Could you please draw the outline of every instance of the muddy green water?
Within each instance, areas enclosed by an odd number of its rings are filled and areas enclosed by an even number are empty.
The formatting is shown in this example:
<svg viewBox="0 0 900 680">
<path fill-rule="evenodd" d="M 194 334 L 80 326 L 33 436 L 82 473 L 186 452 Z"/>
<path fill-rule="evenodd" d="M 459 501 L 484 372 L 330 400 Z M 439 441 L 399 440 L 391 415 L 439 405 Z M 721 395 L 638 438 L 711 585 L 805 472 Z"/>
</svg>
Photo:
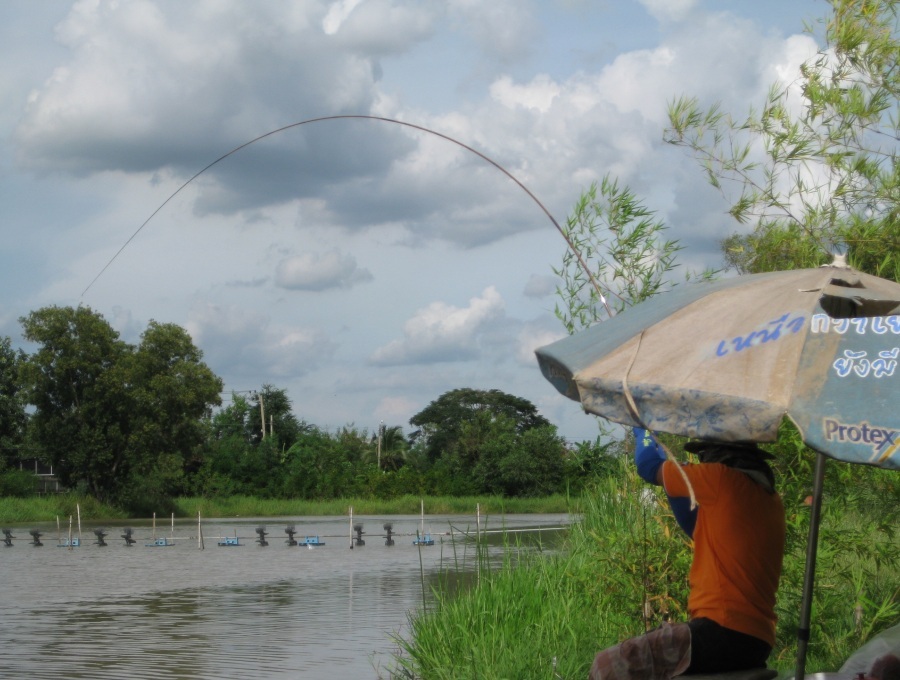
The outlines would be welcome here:
<svg viewBox="0 0 900 680">
<path fill-rule="evenodd" d="M 57 523 L 15 526 L 13 547 L 0 547 L 0 678 L 205 678 L 301 678 L 305 680 L 352 678 L 389 678 L 397 646 L 392 637 L 407 632 L 408 613 L 423 608 L 423 571 L 426 596 L 442 568 L 462 572 L 473 569 L 474 547 L 450 531 L 475 530 L 475 517 L 425 517 L 425 528 L 435 537 L 436 545 L 418 548 L 411 541 L 422 522 L 419 517 L 356 517 L 353 523 L 363 523 L 365 545 L 351 549 L 351 528 L 347 517 L 214 520 L 201 523 L 205 549 L 198 549 L 197 521 L 176 521 L 173 532 L 169 518 L 157 520 L 155 537 L 169 539 L 170 547 L 147 547 L 154 535 L 151 522 L 130 522 L 137 544 L 127 548 L 120 536 L 125 525 L 105 525 L 107 547 L 96 546 L 95 523 L 82 523 L 80 547 L 58 547 Z M 565 525 L 569 518 L 556 515 L 520 515 L 483 519 L 483 528 L 524 530 Z M 298 539 L 317 534 L 326 545 L 312 549 L 286 546 L 285 526 L 295 524 Z M 547 546 L 558 540 L 558 531 L 514 534 L 542 538 Z M 383 523 L 392 521 L 396 545 L 386 548 Z M 41 529 L 43 547 L 32 546 L 29 529 Z M 268 547 L 257 545 L 257 526 L 266 526 Z M 218 541 L 237 535 L 239 546 L 217 546 Z M 62 525 L 62 540 L 68 537 L 68 517 Z"/>
</svg>

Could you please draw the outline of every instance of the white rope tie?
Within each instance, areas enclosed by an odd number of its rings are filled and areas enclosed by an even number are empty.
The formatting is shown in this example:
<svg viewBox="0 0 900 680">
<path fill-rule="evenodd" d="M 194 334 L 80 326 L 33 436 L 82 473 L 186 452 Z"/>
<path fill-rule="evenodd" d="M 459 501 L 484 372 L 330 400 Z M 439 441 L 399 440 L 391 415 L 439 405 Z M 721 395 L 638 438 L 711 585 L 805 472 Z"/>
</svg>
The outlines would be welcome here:
<svg viewBox="0 0 900 680">
<path fill-rule="evenodd" d="M 644 332 L 643 329 L 638 337 L 637 345 L 625 372 L 622 382 L 623 390 L 628 406 L 635 421 L 650 434 L 653 439 L 665 454 L 667 459 L 674 464 L 682 477 L 689 492 L 690 504 L 690 509 L 693 510 L 698 506 L 695 493 L 688 477 L 681 464 L 664 444 L 658 440 L 658 439 L 643 422 L 638 412 L 637 406 L 630 391 L 628 384 L 628 376 L 635 361 L 640 348 Z"/>
</svg>

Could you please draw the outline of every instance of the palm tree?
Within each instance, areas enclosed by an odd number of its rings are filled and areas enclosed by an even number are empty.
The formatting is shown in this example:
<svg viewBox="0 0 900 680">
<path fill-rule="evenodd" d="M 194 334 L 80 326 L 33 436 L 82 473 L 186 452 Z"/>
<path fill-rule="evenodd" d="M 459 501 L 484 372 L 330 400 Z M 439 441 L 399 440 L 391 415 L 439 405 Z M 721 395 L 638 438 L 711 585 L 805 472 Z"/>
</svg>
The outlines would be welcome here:
<svg viewBox="0 0 900 680">
<path fill-rule="evenodd" d="M 380 427 L 380 445 L 379 441 L 379 432 L 373 433 L 373 442 L 376 455 L 380 452 L 380 466 L 382 470 L 396 471 L 404 465 L 408 445 L 401 426 L 384 427 L 383 423 Z"/>
</svg>

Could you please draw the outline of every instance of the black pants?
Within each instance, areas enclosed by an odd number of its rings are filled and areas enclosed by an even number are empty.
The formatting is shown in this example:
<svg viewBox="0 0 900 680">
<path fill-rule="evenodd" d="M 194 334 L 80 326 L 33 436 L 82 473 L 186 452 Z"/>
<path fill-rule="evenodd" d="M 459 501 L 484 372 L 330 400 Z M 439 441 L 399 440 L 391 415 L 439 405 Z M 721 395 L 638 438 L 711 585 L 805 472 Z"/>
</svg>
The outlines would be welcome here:
<svg viewBox="0 0 900 680">
<path fill-rule="evenodd" d="M 684 674 L 705 674 L 766 667 L 766 661 L 772 648 L 765 642 L 755 637 L 726 628 L 707 618 L 692 619 L 688 624 L 691 630 L 691 662 Z"/>
</svg>

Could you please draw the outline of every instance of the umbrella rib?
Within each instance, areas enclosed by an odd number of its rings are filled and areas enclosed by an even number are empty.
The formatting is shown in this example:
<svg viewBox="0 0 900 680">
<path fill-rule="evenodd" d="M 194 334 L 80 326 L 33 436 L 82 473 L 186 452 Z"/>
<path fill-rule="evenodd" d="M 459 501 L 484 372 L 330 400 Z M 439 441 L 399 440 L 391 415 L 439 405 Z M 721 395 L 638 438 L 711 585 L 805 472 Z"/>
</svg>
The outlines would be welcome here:
<svg viewBox="0 0 900 680">
<path fill-rule="evenodd" d="M 641 344 L 644 333 L 646 328 L 639 333 L 636 347 L 627 367 L 622 381 L 623 391 L 628 406 L 632 413 L 633 418 L 648 432 L 650 431 L 645 425 L 639 413 L 628 384 L 628 376 L 636 360 Z M 690 503 L 690 509 L 693 510 L 698 506 L 695 493 L 688 476 L 679 462 L 667 447 L 651 432 L 652 437 L 662 449 L 666 455 L 667 459 L 674 463 L 684 481 L 689 493 Z"/>
</svg>

